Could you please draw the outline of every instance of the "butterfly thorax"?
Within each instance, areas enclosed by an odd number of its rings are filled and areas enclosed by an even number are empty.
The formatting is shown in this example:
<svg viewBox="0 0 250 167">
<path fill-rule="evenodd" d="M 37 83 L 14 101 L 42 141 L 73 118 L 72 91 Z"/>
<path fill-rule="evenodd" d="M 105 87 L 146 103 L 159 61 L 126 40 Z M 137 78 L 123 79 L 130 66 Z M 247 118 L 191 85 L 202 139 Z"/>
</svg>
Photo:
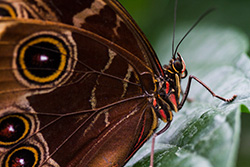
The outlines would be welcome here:
<svg viewBox="0 0 250 167">
<path fill-rule="evenodd" d="M 176 58 L 172 58 L 169 63 L 168 65 L 163 65 L 164 76 L 156 77 L 158 90 L 157 88 L 157 93 L 153 99 L 153 107 L 155 111 L 159 118 L 163 120 L 165 122 L 171 121 L 173 116 L 172 111 L 173 111 L 177 112 L 178 110 L 179 100 L 181 92 L 181 87 L 180 85 L 181 79 L 186 77 L 187 73 L 184 61 L 178 52 L 178 57 Z"/>
</svg>

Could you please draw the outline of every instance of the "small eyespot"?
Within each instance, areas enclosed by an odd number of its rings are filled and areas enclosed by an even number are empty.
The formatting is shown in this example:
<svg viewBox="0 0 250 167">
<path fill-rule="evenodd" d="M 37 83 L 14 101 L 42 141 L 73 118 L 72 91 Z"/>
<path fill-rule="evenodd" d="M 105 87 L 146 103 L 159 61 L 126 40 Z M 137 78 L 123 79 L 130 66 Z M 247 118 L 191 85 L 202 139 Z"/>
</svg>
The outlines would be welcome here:
<svg viewBox="0 0 250 167">
<path fill-rule="evenodd" d="M 0 17 L 5 17 L 16 18 L 16 13 L 14 9 L 8 4 L 2 3 L 0 3 Z"/>
<path fill-rule="evenodd" d="M 31 128 L 31 121 L 26 117 L 20 114 L 9 114 L 11 115 L 7 115 L 0 118 L 0 146 L 3 147 L 8 147 L 16 144 L 28 136 L 29 133 Z"/>
<path fill-rule="evenodd" d="M 42 85 L 54 82 L 59 79 L 65 72 L 68 64 L 69 52 L 66 44 L 60 39 L 55 36 L 49 35 L 41 35 L 32 38 L 22 44 L 18 50 L 17 55 L 16 62 L 18 70 L 22 77 L 29 82 L 38 85 Z"/>
<path fill-rule="evenodd" d="M 39 149 L 35 146 L 31 145 L 27 145 L 29 146 L 22 146 L 15 148 L 8 152 L 4 159 L 4 163 L 3 163 L 5 167 L 38 167 L 41 160 L 41 156 Z"/>
</svg>

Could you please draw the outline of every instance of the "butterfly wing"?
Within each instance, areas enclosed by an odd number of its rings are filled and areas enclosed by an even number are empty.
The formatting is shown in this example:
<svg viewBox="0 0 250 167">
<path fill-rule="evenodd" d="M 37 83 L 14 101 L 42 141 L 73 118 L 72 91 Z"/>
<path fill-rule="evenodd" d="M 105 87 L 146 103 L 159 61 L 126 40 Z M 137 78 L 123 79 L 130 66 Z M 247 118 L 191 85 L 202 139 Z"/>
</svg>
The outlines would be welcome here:
<svg viewBox="0 0 250 167">
<path fill-rule="evenodd" d="M 89 31 L 58 23 L 18 19 L 1 19 L 1 41 L 0 45 L 1 69 L 1 115 L 2 125 L 10 125 L 5 121 L 11 115 L 16 119 L 20 119 L 24 126 L 20 136 L 12 139 L 10 143 L 2 142 L 1 160 L 3 164 L 19 163 L 15 159 L 20 159 L 20 154 L 24 155 L 24 151 L 37 157 L 37 161 L 33 160 L 34 164 L 58 166 L 97 166 L 104 166 L 123 165 L 130 157 L 149 137 L 157 125 L 157 118 L 148 103 L 148 98 L 145 93 L 155 89 L 152 71 L 145 63 L 123 48 L 100 36 Z M 7 133 L 1 133 L 5 138 L 9 139 Z"/>
<path fill-rule="evenodd" d="M 3 29 L 1 39 L 1 51 L 5 51 L 1 56 L 2 71 L 1 98 L 1 109 L 6 108 L 1 112 L 3 118 L 10 113 L 25 113 L 31 121 L 30 132 L 16 143 L 12 144 L 3 153 L 1 157 L 3 162 L 7 162 L 6 155 L 24 144 L 30 144 L 39 143 L 36 148 L 43 148 L 38 155 L 41 159 L 39 163 L 45 163 L 56 166 L 60 165 L 79 166 L 91 165 L 108 166 L 124 164 L 131 156 L 150 136 L 157 125 L 157 118 L 148 104 L 147 94 L 155 92 L 154 74 L 161 75 L 161 67 L 152 48 L 136 24 L 126 11 L 117 1 L 109 0 L 87 0 L 83 2 L 79 1 L 62 0 L 26 1 L 15 0 L 11 1 L 2 1 L 0 7 L 4 12 L 5 16 L 14 18 L 31 19 L 59 22 L 58 24 L 31 20 L 2 20 Z M 35 53 L 29 56 L 32 61 L 26 64 L 25 53 Z M 76 28 L 60 24 L 60 22 L 72 25 Z M 57 58 L 51 58 L 52 53 L 57 55 Z M 25 138 L 30 135 L 30 139 Z"/>
<path fill-rule="evenodd" d="M 81 28 L 85 29 L 101 36 L 115 43 L 128 51 L 140 59 L 148 66 L 153 70 L 155 74 L 159 75 L 163 75 L 162 68 L 156 55 L 150 44 L 142 32 L 133 19 L 117 0 L 87 0 L 81 1 L 63 0 L 59 0 L 27 1 L 13 0 L 10 5 L 11 5 L 14 11 L 11 13 L 16 13 L 16 17 L 23 18 L 30 18 L 60 22 L 75 26 Z"/>
</svg>

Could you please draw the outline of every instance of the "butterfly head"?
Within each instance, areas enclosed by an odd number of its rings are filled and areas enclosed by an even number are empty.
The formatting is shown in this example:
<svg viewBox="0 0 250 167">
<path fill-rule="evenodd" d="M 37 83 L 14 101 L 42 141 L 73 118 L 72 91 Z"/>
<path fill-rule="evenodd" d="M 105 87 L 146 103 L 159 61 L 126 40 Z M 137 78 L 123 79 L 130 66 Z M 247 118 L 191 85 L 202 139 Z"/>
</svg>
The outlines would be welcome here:
<svg viewBox="0 0 250 167">
<path fill-rule="evenodd" d="M 165 122 L 171 121 L 173 116 L 172 111 L 178 112 L 179 98 L 180 98 L 181 90 L 180 81 L 181 79 L 186 77 L 187 76 L 187 72 L 185 63 L 183 59 L 179 53 L 177 53 L 177 56 L 172 58 L 169 63 L 168 65 L 164 65 L 163 68 L 165 77 L 164 75 L 163 79 L 162 77 L 158 77 L 157 79 L 158 87 L 158 92 L 157 96 L 154 97 L 152 104 L 155 111 L 159 118 Z"/>
<path fill-rule="evenodd" d="M 166 75 L 176 74 L 180 75 L 180 78 L 185 78 L 187 76 L 187 72 L 185 62 L 180 54 L 180 53 L 177 52 L 177 57 L 172 58 L 169 63 L 169 65 L 165 65 L 164 68 Z"/>
</svg>

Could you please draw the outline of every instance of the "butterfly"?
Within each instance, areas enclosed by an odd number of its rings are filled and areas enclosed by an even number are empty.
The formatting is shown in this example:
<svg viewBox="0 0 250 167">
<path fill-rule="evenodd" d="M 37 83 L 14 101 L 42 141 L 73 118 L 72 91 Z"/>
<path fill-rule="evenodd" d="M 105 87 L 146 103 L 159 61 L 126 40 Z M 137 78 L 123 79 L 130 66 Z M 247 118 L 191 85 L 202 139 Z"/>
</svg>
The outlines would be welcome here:
<svg viewBox="0 0 250 167">
<path fill-rule="evenodd" d="M 184 60 L 180 54 L 175 52 L 168 65 L 162 66 L 159 61 L 153 49 L 143 33 L 132 18 L 119 2 L 115 0 L 86 0 L 82 1 L 60 0 L 0 0 L 0 7 L 0 59 L 0 153 L 0 166 L 103 166 L 123 166 L 134 154 L 154 133 L 158 125 L 158 117 L 167 125 L 154 136 L 156 136 L 167 130 L 173 118 L 172 112 L 180 110 L 186 100 L 192 78 L 196 80 L 204 86 L 215 96 L 225 101 L 232 101 L 236 96 L 230 99 L 225 99 L 216 95 L 203 83 L 194 76 L 189 77 L 188 86 L 181 99 L 181 92 L 180 80 L 188 75 Z"/>
</svg>

